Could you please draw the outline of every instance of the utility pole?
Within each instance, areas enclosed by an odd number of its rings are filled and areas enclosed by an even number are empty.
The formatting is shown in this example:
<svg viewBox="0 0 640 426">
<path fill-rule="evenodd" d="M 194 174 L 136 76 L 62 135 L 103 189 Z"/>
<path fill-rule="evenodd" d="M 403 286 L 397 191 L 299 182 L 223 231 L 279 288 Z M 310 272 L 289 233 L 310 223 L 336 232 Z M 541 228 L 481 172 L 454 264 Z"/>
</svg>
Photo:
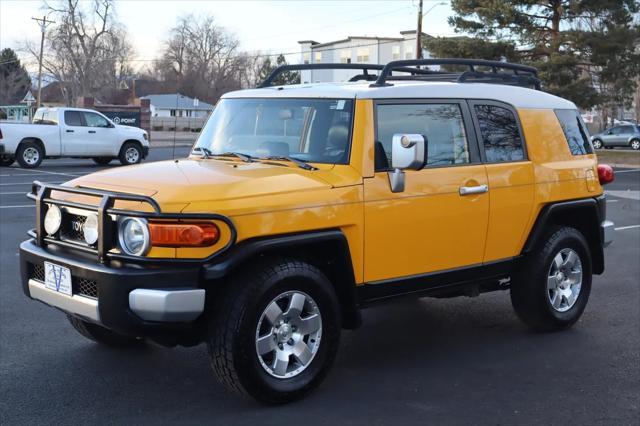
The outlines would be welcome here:
<svg viewBox="0 0 640 426">
<path fill-rule="evenodd" d="M 417 24 L 416 41 L 416 59 L 422 59 L 421 33 L 422 35 L 422 21 L 423 13 L 422 15 L 423 7 L 423 0 L 419 0 L 418 20 Z"/>
<path fill-rule="evenodd" d="M 48 20 L 46 16 L 41 17 L 43 18 L 30 18 L 36 21 L 39 25 L 41 29 L 41 40 L 39 56 L 38 88 L 36 109 L 40 108 L 41 104 L 42 75 L 43 52 L 44 46 L 44 42 L 47 24 L 55 23 L 52 21 Z"/>
</svg>

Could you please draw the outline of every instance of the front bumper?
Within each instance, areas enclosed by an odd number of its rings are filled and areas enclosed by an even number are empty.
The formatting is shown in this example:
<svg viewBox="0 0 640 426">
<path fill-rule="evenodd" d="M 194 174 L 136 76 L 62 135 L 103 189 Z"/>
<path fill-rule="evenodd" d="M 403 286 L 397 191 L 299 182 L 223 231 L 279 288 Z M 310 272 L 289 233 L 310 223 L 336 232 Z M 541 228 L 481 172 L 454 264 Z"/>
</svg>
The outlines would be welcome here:
<svg viewBox="0 0 640 426">
<path fill-rule="evenodd" d="M 142 149 L 142 153 L 143 159 L 147 157 L 149 153 L 149 146 L 143 146 Z"/>
<path fill-rule="evenodd" d="M 143 266 L 114 261 L 108 266 L 97 262 L 94 256 L 82 254 L 51 245 L 44 249 L 30 239 L 20 244 L 21 278 L 24 292 L 28 297 L 38 300 L 74 316 L 97 323 L 122 334 L 166 340 L 167 334 L 186 333 L 195 329 L 197 320 L 205 310 L 206 290 L 198 288 L 200 271 L 198 265 L 180 266 L 165 264 L 161 267 L 148 265 Z M 70 269 L 72 280 L 72 297 L 46 288 L 44 284 L 44 260 Z"/>
</svg>

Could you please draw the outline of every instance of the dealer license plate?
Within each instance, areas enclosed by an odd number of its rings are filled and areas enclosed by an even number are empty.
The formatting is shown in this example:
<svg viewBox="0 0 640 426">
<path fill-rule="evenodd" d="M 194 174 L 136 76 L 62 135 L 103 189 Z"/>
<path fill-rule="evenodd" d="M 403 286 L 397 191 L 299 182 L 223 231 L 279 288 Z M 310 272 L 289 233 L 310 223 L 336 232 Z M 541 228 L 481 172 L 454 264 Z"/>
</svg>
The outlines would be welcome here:
<svg viewBox="0 0 640 426">
<path fill-rule="evenodd" d="M 48 262 L 44 262 L 45 274 L 45 288 L 71 296 L 72 294 L 72 283 L 70 269 L 59 265 Z"/>
</svg>

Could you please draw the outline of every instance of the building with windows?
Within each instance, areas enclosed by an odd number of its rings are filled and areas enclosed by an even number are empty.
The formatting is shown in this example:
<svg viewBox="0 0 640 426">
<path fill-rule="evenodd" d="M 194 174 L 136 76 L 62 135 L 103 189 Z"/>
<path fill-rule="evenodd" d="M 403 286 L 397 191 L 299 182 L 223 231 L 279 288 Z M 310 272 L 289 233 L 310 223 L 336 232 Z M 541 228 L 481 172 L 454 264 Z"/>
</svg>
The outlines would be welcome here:
<svg viewBox="0 0 640 426">
<path fill-rule="evenodd" d="M 201 101 L 196 98 L 191 98 L 178 93 L 176 94 L 151 94 L 140 98 L 143 99 L 149 99 L 150 103 L 151 117 L 176 117 L 203 118 L 207 117 L 213 110 L 214 106 Z"/>
<path fill-rule="evenodd" d="M 325 43 L 321 43 L 311 40 L 298 41 L 301 47 L 301 63 L 358 63 L 385 64 L 393 60 L 412 59 L 416 58 L 416 30 L 400 32 L 401 37 L 385 37 L 351 36 L 345 39 Z M 305 70 L 301 72 L 301 83 L 334 81 L 348 81 L 357 71 L 351 70 Z M 422 58 L 430 58 L 429 52 L 423 49 Z M 421 37 L 426 38 L 432 37 L 423 33 Z"/>
</svg>

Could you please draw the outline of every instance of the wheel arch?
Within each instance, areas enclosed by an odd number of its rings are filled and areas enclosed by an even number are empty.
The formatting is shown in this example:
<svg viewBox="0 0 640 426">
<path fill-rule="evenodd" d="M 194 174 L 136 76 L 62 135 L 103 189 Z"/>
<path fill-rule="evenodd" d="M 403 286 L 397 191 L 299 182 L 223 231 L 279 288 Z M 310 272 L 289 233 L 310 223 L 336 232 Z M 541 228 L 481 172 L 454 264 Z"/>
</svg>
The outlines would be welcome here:
<svg viewBox="0 0 640 426">
<path fill-rule="evenodd" d="M 338 229 L 326 230 L 295 234 L 288 234 L 248 240 L 240 243 L 225 254 L 213 264 L 204 266 L 204 279 L 209 280 L 221 280 L 239 270 L 245 265 L 259 258 L 270 256 L 292 257 L 311 264 L 318 268 L 326 275 L 333 286 L 340 303 L 343 327 L 347 329 L 354 329 L 360 326 L 361 322 L 360 312 L 358 308 L 355 279 L 348 242 L 344 234 Z"/>
<path fill-rule="evenodd" d="M 522 251 L 522 255 L 528 255 L 545 242 L 549 230 L 558 226 L 568 226 L 576 229 L 583 234 L 587 240 L 591 254 L 594 274 L 602 274 L 604 270 L 604 255 L 600 223 L 606 218 L 606 201 L 603 195 L 597 199 L 593 198 L 566 201 L 549 204 L 544 207 L 539 214 Z"/>
<path fill-rule="evenodd" d="M 119 154 L 122 153 L 122 150 L 127 143 L 133 143 L 138 145 L 141 151 L 143 150 L 143 143 L 136 139 L 125 139 L 127 140 L 123 141 L 120 147 Z"/>
<path fill-rule="evenodd" d="M 44 142 L 39 138 L 35 137 L 25 137 L 19 142 L 16 148 L 16 155 L 21 145 L 25 143 L 32 142 L 36 144 L 42 149 L 43 153 L 43 158 L 46 157 L 46 150 Z"/>
</svg>

